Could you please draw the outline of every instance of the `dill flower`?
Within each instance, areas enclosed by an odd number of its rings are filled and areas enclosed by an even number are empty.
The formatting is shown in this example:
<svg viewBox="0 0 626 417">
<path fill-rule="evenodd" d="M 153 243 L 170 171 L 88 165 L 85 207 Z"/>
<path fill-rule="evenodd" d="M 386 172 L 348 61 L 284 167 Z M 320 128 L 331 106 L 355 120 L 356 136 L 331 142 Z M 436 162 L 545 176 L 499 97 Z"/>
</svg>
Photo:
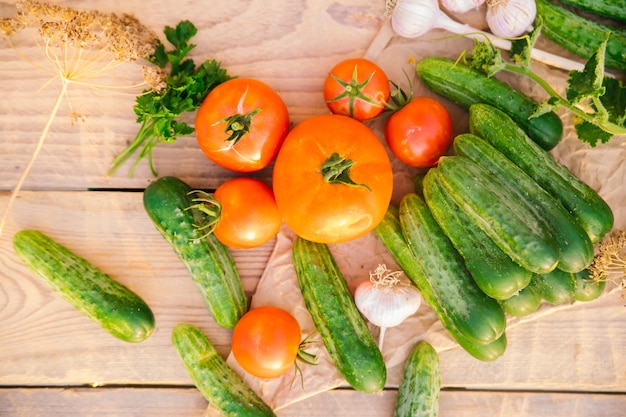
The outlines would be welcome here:
<svg viewBox="0 0 626 417">
<path fill-rule="evenodd" d="M 606 237 L 598 246 L 598 251 L 589 269 L 591 278 L 597 282 L 601 281 L 612 282 L 618 285 L 622 291 L 622 298 L 626 298 L 626 231 L 620 231 Z"/>
<path fill-rule="evenodd" d="M 0 237 L 9 214 L 11 207 L 41 148 L 62 100 L 65 96 L 69 85 L 75 84 L 92 88 L 111 90 L 135 89 L 144 87 L 159 88 L 164 82 L 164 75 L 158 71 L 147 69 L 138 72 L 146 78 L 128 86 L 108 85 L 94 82 L 89 80 L 102 76 L 119 65 L 133 62 L 139 59 L 147 59 L 154 53 L 159 41 L 157 35 L 133 16 L 129 14 L 104 13 L 97 10 L 76 10 L 69 7 L 28 0 L 21 0 L 16 3 L 16 13 L 14 17 L 0 19 L 0 32 L 21 58 L 19 48 L 12 44 L 11 38 L 19 31 L 33 30 L 35 43 L 42 48 L 45 58 L 53 65 L 49 68 L 33 63 L 37 68 L 51 73 L 54 79 L 60 80 L 60 88 L 56 101 L 31 157 L 15 187 L 0 219 Z"/>
</svg>

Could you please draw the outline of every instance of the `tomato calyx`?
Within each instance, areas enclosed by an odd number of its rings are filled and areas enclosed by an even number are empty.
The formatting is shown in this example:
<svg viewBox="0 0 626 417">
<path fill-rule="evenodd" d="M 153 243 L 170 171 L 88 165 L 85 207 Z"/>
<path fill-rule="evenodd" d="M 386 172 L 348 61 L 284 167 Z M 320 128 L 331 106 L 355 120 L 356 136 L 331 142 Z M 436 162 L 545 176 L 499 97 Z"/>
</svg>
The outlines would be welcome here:
<svg viewBox="0 0 626 417">
<path fill-rule="evenodd" d="M 351 117 L 354 117 L 355 100 L 359 99 L 376 106 L 381 106 L 381 103 L 377 102 L 366 95 L 362 91 L 370 82 L 374 75 L 373 71 L 366 80 L 359 84 L 358 81 L 358 75 L 357 66 L 355 66 L 353 72 L 352 78 L 350 82 L 345 81 L 333 74 L 329 74 L 333 79 L 343 87 L 344 91 L 331 99 L 327 100 L 327 102 L 332 102 L 347 98 L 349 99 L 349 113 Z"/>
<path fill-rule="evenodd" d="M 321 165 L 320 171 L 325 181 L 331 184 L 342 184 L 350 186 L 359 187 L 361 186 L 371 191 L 371 189 L 368 185 L 363 183 L 361 184 L 354 182 L 350 176 L 350 171 L 355 162 L 353 160 L 342 157 L 339 154 L 335 152 Z"/>
<path fill-rule="evenodd" d="M 317 333 L 315 332 L 308 335 L 300 344 L 296 355 L 296 359 L 294 363 L 295 372 L 294 377 L 292 381 L 292 386 L 298 376 L 300 377 L 301 385 L 304 389 L 304 378 L 302 370 L 297 362 L 301 361 L 307 365 L 311 365 L 313 366 L 317 365 L 317 355 L 307 352 L 306 349 L 316 341 L 310 339 Z"/>
<path fill-rule="evenodd" d="M 187 194 L 190 195 L 195 194 L 201 196 L 192 199 L 192 202 L 196 203 L 185 208 L 185 210 L 194 210 L 200 214 L 202 221 L 193 225 L 201 234 L 200 239 L 201 239 L 212 233 L 220 220 L 221 210 L 221 204 L 211 194 L 201 190 L 194 190 Z"/>
<path fill-rule="evenodd" d="M 230 147 L 234 146 L 245 134 L 249 133 L 252 122 L 252 118 L 261 111 L 261 108 L 257 108 L 246 114 L 241 114 L 239 113 L 229 116 L 217 121 L 214 125 L 222 123 L 226 123 L 226 126 L 223 132 L 229 135 L 226 141 L 231 142 Z"/>
<path fill-rule="evenodd" d="M 399 84 L 395 82 L 390 80 L 390 84 L 393 86 L 394 90 L 390 94 L 390 101 L 385 104 L 386 109 L 391 111 L 392 113 L 398 111 L 409 103 L 413 97 L 413 86 L 411 81 L 407 73 L 403 70 L 409 86 L 408 92 L 401 88 Z"/>
</svg>

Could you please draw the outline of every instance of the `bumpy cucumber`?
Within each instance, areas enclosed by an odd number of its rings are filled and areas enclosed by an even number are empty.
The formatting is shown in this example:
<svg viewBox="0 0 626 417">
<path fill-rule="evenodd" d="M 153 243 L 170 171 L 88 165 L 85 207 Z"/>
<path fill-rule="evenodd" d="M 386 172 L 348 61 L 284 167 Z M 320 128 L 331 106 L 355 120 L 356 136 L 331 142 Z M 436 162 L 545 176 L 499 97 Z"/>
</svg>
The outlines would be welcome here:
<svg viewBox="0 0 626 417">
<path fill-rule="evenodd" d="M 614 216 L 611 208 L 598 193 L 577 177 L 565 166 L 559 163 L 547 152 L 536 145 L 512 119 L 503 112 L 492 106 L 481 104 L 471 105 L 469 112 L 469 124 L 470 132 L 485 139 L 523 170 L 550 194 L 558 200 L 587 233 L 592 243 L 597 243 L 612 229 L 614 222 Z"/>
<path fill-rule="evenodd" d="M 400 203 L 399 214 L 401 227 L 409 246 L 418 260 L 420 270 L 425 282 L 458 330 L 469 339 L 478 344 L 490 343 L 499 338 L 505 329 L 505 317 L 499 305 L 480 290 L 469 273 L 462 258 L 436 221 L 423 198 L 413 193 L 404 196 Z"/>
<path fill-rule="evenodd" d="M 586 12 L 623 22 L 626 22 L 626 0 L 559 0 L 564 4 L 569 5 Z"/>
<path fill-rule="evenodd" d="M 529 285 L 516 294 L 505 300 L 500 300 L 499 302 L 505 312 L 506 313 L 512 316 L 521 317 L 527 316 L 537 311 L 542 301 L 542 297 Z"/>
<path fill-rule="evenodd" d="M 466 352 L 482 361 L 493 361 L 500 357 L 506 350 L 507 340 L 505 332 L 493 342 L 485 344 L 476 343 L 465 336 L 456 326 L 448 314 L 447 306 L 441 302 L 423 273 L 418 259 L 409 246 L 401 227 L 398 206 L 390 205 L 383 219 L 374 230 L 378 237 L 399 265 L 420 291 L 425 302 L 433 311 L 444 327 Z"/>
<path fill-rule="evenodd" d="M 556 269 L 547 274 L 535 274 L 531 280 L 530 287 L 540 295 L 542 299 L 553 305 L 560 305 L 574 301 L 577 280 L 575 274 Z"/>
<path fill-rule="evenodd" d="M 459 62 L 450 59 L 438 57 L 427 57 L 418 62 L 416 70 L 421 82 L 432 91 L 466 108 L 475 103 L 485 103 L 496 107 L 503 111 L 516 121 L 533 140 L 546 150 L 551 150 L 561 141 L 563 134 L 563 125 L 561 120 L 555 112 L 549 112 L 537 117 L 531 117 L 539 104 L 536 100 L 513 88 L 507 84 Z"/>
<path fill-rule="evenodd" d="M 13 238 L 13 245 L 16 253 L 24 263 L 58 294 L 80 312 L 100 325 L 112 335 L 126 342 L 139 342 L 144 340 L 152 333 L 155 322 L 151 309 L 138 295 L 100 270 L 85 259 L 79 256 L 40 231 L 32 230 L 23 230 L 16 233 Z"/>
<path fill-rule="evenodd" d="M 579 56 L 587 59 L 593 55 L 604 41 L 607 33 L 611 33 L 606 45 L 605 58 L 606 67 L 615 69 L 626 70 L 626 30 L 617 27 L 604 24 L 580 15 L 547 0 L 536 0 L 537 16 L 541 17 L 543 24 L 541 33 L 557 44 Z"/>
<path fill-rule="evenodd" d="M 253 416 L 261 417 L 276 416 L 270 406 L 266 403 L 233 371 L 219 354 L 204 333 L 198 328 L 193 325 L 185 323 L 179 323 L 174 328 L 172 334 L 172 342 L 185 368 L 195 385 L 204 397 L 226 417 Z"/>
<path fill-rule="evenodd" d="M 569 5 L 581 10 L 595 15 L 604 17 L 623 22 L 626 22 L 626 0 L 560 0 L 560 2 L 566 5 Z"/>
<path fill-rule="evenodd" d="M 151 183 L 144 192 L 143 199 L 145 209 L 157 229 L 178 255 L 190 273 L 216 323 L 223 328 L 233 328 L 239 319 L 247 310 L 247 298 L 234 260 L 228 249 L 212 234 L 202 237 L 196 226 L 203 223 L 202 212 L 188 208 L 193 205 L 192 189 L 180 179 L 173 177 L 162 177 Z"/>
<path fill-rule="evenodd" d="M 483 167 L 493 175 L 497 177 L 513 191 L 518 193 L 527 203 L 536 216 L 543 218 L 550 227 L 559 247 L 560 257 L 557 267 L 568 272 L 578 272 L 589 266 L 593 260 L 594 252 L 593 245 L 585 231 L 555 198 L 541 187 L 522 170 L 502 153 L 485 140 L 472 134 L 467 133 L 457 136 L 454 140 L 454 149 L 456 154 L 467 157 Z"/>
<path fill-rule="evenodd" d="M 523 267 L 535 273 L 545 273 L 554 269 L 558 263 L 560 254 L 555 239 L 542 221 L 527 206 L 525 201 L 517 194 L 513 192 L 498 178 L 490 174 L 481 166 L 462 156 L 456 155 L 441 157 L 438 166 L 442 186 L 451 197 L 506 254 Z"/>
<path fill-rule="evenodd" d="M 386 381 L 386 367 L 381 353 L 363 317 L 357 308 L 350 290 L 327 245 L 313 242 L 297 237 L 294 242 L 292 252 L 293 262 L 300 288 L 307 308 L 337 369 L 351 386 L 362 392 L 378 392 L 382 390 Z"/>
<path fill-rule="evenodd" d="M 430 169 L 425 177 L 423 183 L 424 198 L 436 220 L 464 260 L 466 266 L 479 288 L 490 297 L 501 300 L 509 298 L 523 288 L 527 286 L 531 279 L 532 273 L 515 262 L 497 246 L 493 240 L 454 202 L 441 186 L 438 171 Z"/>
<path fill-rule="evenodd" d="M 597 299 L 604 292 L 606 285 L 606 281 L 602 280 L 596 281 L 591 278 L 589 270 L 586 269 L 575 274 L 576 280 L 576 290 L 574 294 L 574 300 L 588 302 Z"/>
<path fill-rule="evenodd" d="M 403 375 L 398 390 L 398 394 L 395 407 L 394 417 L 436 417 L 438 414 L 441 383 L 439 357 L 432 345 L 427 342 L 423 341 L 417 344 L 410 354 L 404 366 Z"/>
</svg>

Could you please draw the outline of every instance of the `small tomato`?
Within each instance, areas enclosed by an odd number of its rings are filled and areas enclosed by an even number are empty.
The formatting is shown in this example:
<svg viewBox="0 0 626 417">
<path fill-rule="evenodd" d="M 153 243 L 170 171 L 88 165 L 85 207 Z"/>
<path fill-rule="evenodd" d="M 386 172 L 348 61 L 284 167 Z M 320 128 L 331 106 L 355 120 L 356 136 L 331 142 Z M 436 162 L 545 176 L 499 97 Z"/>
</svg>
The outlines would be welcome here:
<svg viewBox="0 0 626 417">
<path fill-rule="evenodd" d="M 452 142 L 454 134 L 453 122 L 447 109 L 438 101 L 429 97 L 420 96 L 413 99 L 389 117 L 385 127 L 385 139 L 390 150 L 400 161 L 410 166 L 424 168 L 436 165 L 440 157 L 446 153 Z"/>
<path fill-rule="evenodd" d="M 275 161 L 272 181 L 277 204 L 286 224 L 298 235 L 308 240 L 321 243 L 337 243 L 354 239 L 364 235 L 374 229 L 384 216 L 390 202 L 393 186 L 393 174 L 386 149 L 376 135 L 364 124 L 346 116 L 329 114 L 311 117 L 296 125 L 288 135 Z"/>
<path fill-rule="evenodd" d="M 223 183 L 214 191 L 213 198 L 221 205 L 219 217 L 213 231 L 216 237 L 228 247 L 243 249 L 257 247 L 267 242 L 276 235 L 282 223 L 282 219 L 277 206 L 272 188 L 260 180 L 252 178 L 241 177 L 228 180 Z"/>
<path fill-rule="evenodd" d="M 250 310 L 241 318 L 233 329 L 232 340 L 232 354 L 239 365 L 248 373 L 259 378 L 273 378 L 281 376 L 293 366 L 298 356 L 302 337 L 300 325 L 293 315 L 287 311 L 274 306 L 262 306 Z"/>
<path fill-rule="evenodd" d="M 327 106 L 332 113 L 348 116 L 360 121 L 371 119 L 377 116 L 385 109 L 385 105 L 390 95 L 390 90 L 388 77 L 380 67 L 367 59 L 359 58 L 343 60 L 333 67 L 324 81 L 323 92 Z"/>
<path fill-rule="evenodd" d="M 265 168 L 273 160 L 289 129 L 289 117 L 287 107 L 279 95 L 268 85 L 258 80 L 246 78 L 234 78 L 219 85 L 208 94 L 197 112 L 195 122 L 196 137 L 200 147 L 206 156 L 216 164 L 236 172 L 253 172 Z"/>
</svg>

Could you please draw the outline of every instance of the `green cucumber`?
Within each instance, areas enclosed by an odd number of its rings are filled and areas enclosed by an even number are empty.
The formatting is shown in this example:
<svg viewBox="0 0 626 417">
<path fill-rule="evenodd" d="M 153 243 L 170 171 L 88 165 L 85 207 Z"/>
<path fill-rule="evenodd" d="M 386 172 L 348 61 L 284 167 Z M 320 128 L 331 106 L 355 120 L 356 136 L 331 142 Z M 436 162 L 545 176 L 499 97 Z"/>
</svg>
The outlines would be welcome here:
<svg viewBox="0 0 626 417">
<path fill-rule="evenodd" d="M 565 166 L 559 163 L 547 152 L 535 144 L 512 119 L 503 112 L 492 106 L 481 104 L 477 104 L 470 107 L 469 114 L 469 124 L 470 132 L 485 139 L 517 165 L 550 194 L 557 199 L 587 233 L 592 243 L 597 243 L 612 229 L 614 222 L 614 216 L 611 208 L 598 193 L 577 177 Z"/>
<path fill-rule="evenodd" d="M 245 382 L 240 376 L 233 371 L 219 354 L 208 338 L 200 329 L 193 325 L 185 323 L 177 323 L 172 332 L 172 342 L 185 368 L 194 384 L 209 403 L 225 416 L 230 417 L 254 416 L 261 417 L 276 416 L 271 407 L 260 398 Z"/>
<path fill-rule="evenodd" d="M 162 177 L 151 183 L 144 191 L 143 200 L 145 209 L 157 229 L 178 255 L 190 273 L 216 323 L 223 328 L 233 328 L 239 319 L 247 311 L 248 301 L 234 260 L 228 249 L 211 233 L 205 236 L 195 226 L 203 223 L 202 214 L 197 210 L 189 209 L 193 204 L 193 190 L 183 181 L 175 177 Z"/>
<path fill-rule="evenodd" d="M 402 378 L 399 387 L 395 406 L 394 417 L 435 417 L 438 415 L 441 381 L 439 357 L 432 345 L 424 341 L 420 341 L 412 350 L 404 366 Z"/>
<path fill-rule="evenodd" d="M 386 380 L 386 368 L 382 355 L 374 338 L 370 332 L 367 323 L 357 308 L 352 294 L 327 245 L 309 241 L 297 236 L 293 244 L 292 253 L 293 262 L 299 285 L 307 308 L 338 371 L 354 389 L 364 392 L 380 392 L 384 387 Z"/>
<path fill-rule="evenodd" d="M 572 6 L 583 11 L 596 15 L 619 21 L 626 23 L 626 0 L 560 0 L 560 2 L 566 5 Z"/>
<path fill-rule="evenodd" d="M 577 281 L 575 274 L 556 269 L 547 274 L 535 274 L 531 280 L 530 287 L 540 295 L 542 299 L 553 305 L 560 305 L 573 302 L 576 291 L 576 285 Z"/>
<path fill-rule="evenodd" d="M 526 203 L 519 195 L 510 191 L 500 179 L 492 175 L 481 166 L 462 156 L 455 155 L 441 157 L 436 169 L 440 172 L 441 185 L 461 209 L 508 255 L 521 266 L 535 273 L 545 273 L 554 269 L 558 263 L 560 254 L 555 239 L 542 221 L 528 208 Z"/>
<path fill-rule="evenodd" d="M 443 189 L 441 185 L 438 171 L 431 168 L 426 175 L 423 182 L 424 198 L 434 217 L 464 260 L 467 268 L 478 286 L 486 295 L 499 300 L 508 298 L 523 288 L 527 286 L 531 279 L 532 273 L 515 262 L 497 246 L 493 240 L 459 207 Z"/>
<path fill-rule="evenodd" d="M 409 246 L 401 227 L 398 206 L 390 205 L 383 219 L 374 229 L 375 233 L 404 272 L 418 288 L 425 302 L 433 311 L 444 327 L 463 349 L 475 358 L 484 361 L 493 361 L 500 357 L 505 352 L 507 344 L 506 334 L 504 333 L 497 339 L 491 343 L 483 344 L 475 343 L 459 331 L 448 314 L 447 306 L 441 303 L 423 273 L 418 259 Z M 496 312 L 496 316 L 501 313 Z"/>
<path fill-rule="evenodd" d="M 108 332 L 119 339 L 128 342 L 140 342 L 149 337 L 154 328 L 155 320 L 151 309 L 138 295 L 122 284 L 114 280 L 100 269 L 43 233 L 36 230 L 20 230 L 13 236 L 13 245 L 16 253 L 24 263 L 58 294 L 81 313 L 100 325 Z"/>
<path fill-rule="evenodd" d="M 539 105 L 537 101 L 497 79 L 461 63 L 447 58 L 437 57 L 428 57 L 421 60 L 416 66 L 417 74 L 424 85 L 432 91 L 454 102 L 467 109 L 474 103 L 485 103 L 496 107 L 508 114 L 535 141 L 544 149 L 551 150 L 560 142 L 563 136 L 563 124 L 556 112 L 549 112 L 536 117 L 531 117 Z"/>
<path fill-rule="evenodd" d="M 583 58 L 588 59 L 594 54 L 605 40 L 607 33 L 611 32 L 606 45 L 605 58 L 605 67 L 615 69 L 626 70 L 626 30 L 615 26 L 610 26 L 585 17 L 557 5 L 547 0 L 536 0 L 537 16 L 542 22 L 541 33 L 558 45 Z"/>
<path fill-rule="evenodd" d="M 594 247 L 585 231 L 555 198 L 542 188 L 520 168 L 484 139 L 469 133 L 455 137 L 453 146 L 456 154 L 469 158 L 497 177 L 511 189 L 519 194 L 524 200 L 528 202 L 535 215 L 542 218 L 549 225 L 559 247 L 560 257 L 557 267 L 568 272 L 578 272 L 588 267 L 594 259 Z M 488 123 L 491 121 L 487 120 L 482 123 Z M 494 129 L 498 128 L 497 124 Z"/>
<path fill-rule="evenodd" d="M 436 221 L 423 198 L 414 193 L 409 193 L 402 198 L 399 209 L 400 224 L 409 246 L 418 261 L 418 266 L 424 282 L 419 288 L 427 287 L 445 310 L 453 324 L 465 337 L 478 344 L 484 344 L 492 342 L 499 338 L 505 330 L 505 315 L 496 301 L 488 297 L 476 284 L 466 267 L 462 258 Z"/>
<path fill-rule="evenodd" d="M 531 286 L 527 286 L 516 294 L 505 300 L 500 300 L 499 302 L 505 312 L 506 313 L 512 316 L 521 317 L 527 316 L 537 311 L 542 301 L 541 295 L 534 290 Z"/>
<path fill-rule="evenodd" d="M 605 289 L 606 285 L 606 280 L 594 280 L 590 275 L 590 271 L 586 269 L 575 274 L 576 280 L 576 290 L 574 294 L 574 300 L 579 301 L 586 302 L 594 300 L 601 296 Z"/>
</svg>

